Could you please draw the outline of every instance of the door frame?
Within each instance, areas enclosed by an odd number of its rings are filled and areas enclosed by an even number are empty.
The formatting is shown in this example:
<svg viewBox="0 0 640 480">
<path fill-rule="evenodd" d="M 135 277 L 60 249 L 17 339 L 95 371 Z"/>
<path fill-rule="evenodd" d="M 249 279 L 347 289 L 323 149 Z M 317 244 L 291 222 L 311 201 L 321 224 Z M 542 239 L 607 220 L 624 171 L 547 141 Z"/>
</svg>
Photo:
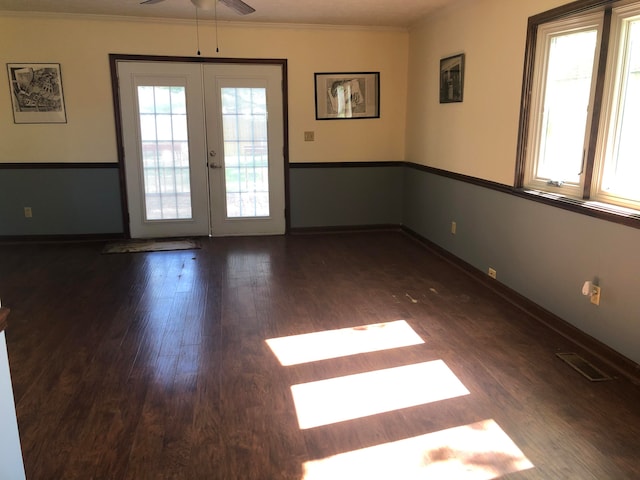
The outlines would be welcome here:
<svg viewBox="0 0 640 480">
<path fill-rule="evenodd" d="M 123 133 L 121 117 L 119 83 L 117 73 L 117 63 L 121 61 L 185 63 L 216 64 L 276 65 L 280 66 L 282 70 L 283 146 L 284 178 L 285 224 L 285 234 L 290 232 L 290 198 L 289 175 L 289 140 L 288 117 L 288 80 L 287 59 L 254 59 L 232 58 L 191 57 L 124 54 L 109 54 L 109 59 L 112 89 L 117 150 L 121 203 L 124 233 L 126 238 L 131 238 L 125 170 Z"/>
</svg>

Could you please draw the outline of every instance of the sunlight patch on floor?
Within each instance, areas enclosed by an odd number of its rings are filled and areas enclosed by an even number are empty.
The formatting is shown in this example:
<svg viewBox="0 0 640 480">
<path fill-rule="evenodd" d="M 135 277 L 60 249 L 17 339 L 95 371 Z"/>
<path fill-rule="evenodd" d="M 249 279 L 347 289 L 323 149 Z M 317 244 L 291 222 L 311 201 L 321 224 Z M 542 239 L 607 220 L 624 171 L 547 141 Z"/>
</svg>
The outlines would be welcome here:
<svg viewBox="0 0 640 480">
<path fill-rule="evenodd" d="M 425 343 L 405 320 L 332 330 L 270 339 L 265 341 L 283 366 L 288 366 L 363 353 L 379 351 Z"/>
<path fill-rule="evenodd" d="M 533 468 L 533 465 L 494 420 L 486 420 L 472 424 L 340 454 L 320 460 L 305 462 L 303 466 L 304 472 L 303 480 L 350 480 L 355 479 L 380 480 L 397 479 L 410 480 L 417 479 L 444 480 L 489 480 L 511 473 Z"/>
<path fill-rule="evenodd" d="M 300 428 L 307 429 L 429 403 L 466 395 L 470 393 L 442 360 L 432 361 L 301 384 L 293 385 L 291 389 Z"/>
</svg>

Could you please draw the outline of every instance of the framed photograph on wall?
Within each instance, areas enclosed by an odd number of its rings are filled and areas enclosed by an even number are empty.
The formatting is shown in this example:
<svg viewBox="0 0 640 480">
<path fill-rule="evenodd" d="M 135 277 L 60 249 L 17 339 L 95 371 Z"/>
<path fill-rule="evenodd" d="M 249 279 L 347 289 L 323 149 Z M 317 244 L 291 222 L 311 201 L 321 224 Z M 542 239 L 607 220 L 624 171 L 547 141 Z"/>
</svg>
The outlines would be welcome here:
<svg viewBox="0 0 640 480">
<path fill-rule="evenodd" d="M 315 73 L 315 92 L 316 120 L 378 118 L 380 117 L 380 72 L 358 72 L 354 73 Z"/>
<path fill-rule="evenodd" d="M 440 60 L 440 103 L 463 102 L 464 76 L 465 54 L 459 54 L 457 55 L 448 57 Z"/>
<path fill-rule="evenodd" d="M 54 63 L 7 63 L 14 121 L 17 124 L 32 123 L 67 123 L 62 84 L 60 64 Z"/>
</svg>

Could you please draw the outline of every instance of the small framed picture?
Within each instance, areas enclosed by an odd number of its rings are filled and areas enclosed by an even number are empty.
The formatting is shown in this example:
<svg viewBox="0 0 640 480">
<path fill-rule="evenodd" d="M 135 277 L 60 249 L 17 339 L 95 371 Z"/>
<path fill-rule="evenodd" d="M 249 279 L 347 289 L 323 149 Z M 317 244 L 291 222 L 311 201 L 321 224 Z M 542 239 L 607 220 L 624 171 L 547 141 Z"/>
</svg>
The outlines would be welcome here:
<svg viewBox="0 0 640 480">
<path fill-rule="evenodd" d="M 380 118 L 380 72 L 358 72 L 356 73 L 315 73 L 315 92 L 316 120 Z"/>
<path fill-rule="evenodd" d="M 62 84 L 60 64 L 54 63 L 7 63 L 14 121 L 15 124 L 34 123 L 67 123 Z"/>
<path fill-rule="evenodd" d="M 464 76 L 465 54 L 459 54 L 457 55 L 448 57 L 440 60 L 440 103 L 463 102 Z"/>
</svg>

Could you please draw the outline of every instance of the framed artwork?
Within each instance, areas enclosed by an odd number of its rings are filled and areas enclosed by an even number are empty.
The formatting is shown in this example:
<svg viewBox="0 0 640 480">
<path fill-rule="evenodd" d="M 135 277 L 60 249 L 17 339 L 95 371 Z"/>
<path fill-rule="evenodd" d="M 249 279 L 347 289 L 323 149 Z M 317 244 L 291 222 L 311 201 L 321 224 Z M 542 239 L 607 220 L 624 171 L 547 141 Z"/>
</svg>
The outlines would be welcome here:
<svg viewBox="0 0 640 480">
<path fill-rule="evenodd" d="M 380 118 L 380 72 L 358 72 L 356 73 L 315 73 L 315 92 L 316 120 Z"/>
<path fill-rule="evenodd" d="M 7 65 L 14 123 L 18 124 L 33 123 L 66 123 L 66 116 L 61 75 L 60 64 L 54 63 L 8 63 Z"/>
<path fill-rule="evenodd" d="M 457 55 L 448 57 L 440 60 L 440 103 L 463 102 L 464 76 L 465 54 L 459 54 Z"/>
</svg>

